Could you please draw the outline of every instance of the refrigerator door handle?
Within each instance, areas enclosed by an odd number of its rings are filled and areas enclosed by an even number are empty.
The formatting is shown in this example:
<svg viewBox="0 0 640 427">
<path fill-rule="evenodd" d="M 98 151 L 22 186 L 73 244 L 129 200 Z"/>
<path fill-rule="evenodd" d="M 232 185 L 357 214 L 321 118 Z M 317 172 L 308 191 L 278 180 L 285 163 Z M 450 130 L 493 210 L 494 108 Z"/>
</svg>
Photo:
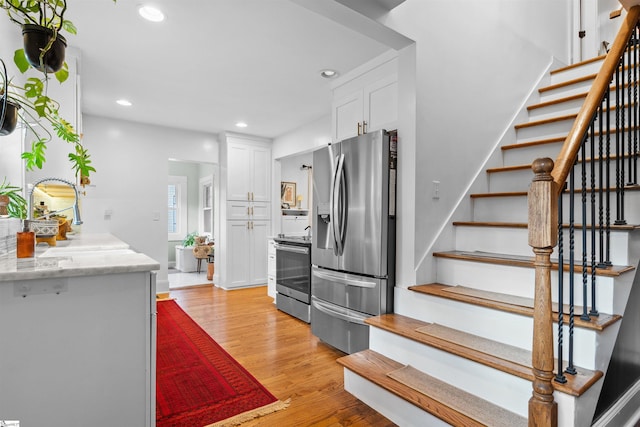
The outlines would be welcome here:
<svg viewBox="0 0 640 427">
<path fill-rule="evenodd" d="M 375 288 L 377 283 L 370 281 L 354 279 L 344 274 L 331 274 L 333 273 L 313 269 L 312 274 L 318 278 L 340 283 L 347 285 L 359 287 L 364 288 Z"/>
<path fill-rule="evenodd" d="M 336 244 L 335 254 L 339 256 L 343 255 L 344 251 L 344 246 L 346 222 L 346 202 L 344 175 L 344 154 L 340 154 L 336 168 L 332 195 L 332 204 L 333 228 L 334 240 Z"/>
<path fill-rule="evenodd" d="M 361 325 L 365 325 L 365 321 L 366 317 L 362 316 L 354 315 L 349 313 L 344 310 L 339 311 L 335 309 L 330 305 L 316 300 L 312 300 L 312 304 L 315 308 L 321 312 L 330 316 L 336 318 L 352 323 L 360 324 Z"/>
</svg>

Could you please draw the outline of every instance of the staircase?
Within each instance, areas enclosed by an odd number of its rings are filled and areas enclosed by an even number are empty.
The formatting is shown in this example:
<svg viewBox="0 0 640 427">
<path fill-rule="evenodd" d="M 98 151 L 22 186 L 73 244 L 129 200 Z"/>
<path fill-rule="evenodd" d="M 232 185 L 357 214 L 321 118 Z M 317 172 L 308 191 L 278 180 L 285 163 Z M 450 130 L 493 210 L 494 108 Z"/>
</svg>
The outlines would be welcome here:
<svg viewBox="0 0 640 427">
<path fill-rule="evenodd" d="M 545 157 L 556 158 L 604 58 L 599 57 L 585 62 L 551 71 L 522 115 L 528 118 L 515 126 L 513 140 L 504 142 L 499 150 L 500 165 L 487 169 L 477 187 L 486 186 L 487 192 L 470 194 L 471 214 L 468 220 L 453 222 L 454 250 L 434 253 L 437 282 L 396 290 L 396 313 L 370 318 L 370 349 L 338 359 L 344 370 L 344 388 L 400 426 L 518 426 L 528 424 L 528 403 L 532 393 L 532 357 L 535 273 L 532 248 L 528 244 L 528 225 L 527 192 L 532 180 L 531 164 L 534 159 Z M 581 321 L 583 295 L 581 266 L 573 272 L 576 281 L 573 361 L 577 374 L 566 376 L 567 383 L 552 382 L 560 426 L 584 426 L 591 425 L 630 294 L 640 256 L 640 233 L 636 224 L 640 224 L 640 194 L 635 186 L 627 188 L 627 225 L 611 225 L 611 267 L 596 269 L 598 317 Z M 553 284 L 554 322 L 558 321 L 557 256 L 555 249 L 551 277 Z M 563 296 L 564 336 L 568 334 L 567 320 L 569 293 L 566 289 Z M 566 225 L 561 233 L 565 242 L 570 240 Z M 562 279 L 569 284 L 570 271 L 565 268 Z M 581 235 L 576 235 L 575 247 L 582 246 Z M 569 351 L 566 341 L 562 347 L 565 358 Z M 558 332 L 554 326 L 554 346 Z"/>
</svg>

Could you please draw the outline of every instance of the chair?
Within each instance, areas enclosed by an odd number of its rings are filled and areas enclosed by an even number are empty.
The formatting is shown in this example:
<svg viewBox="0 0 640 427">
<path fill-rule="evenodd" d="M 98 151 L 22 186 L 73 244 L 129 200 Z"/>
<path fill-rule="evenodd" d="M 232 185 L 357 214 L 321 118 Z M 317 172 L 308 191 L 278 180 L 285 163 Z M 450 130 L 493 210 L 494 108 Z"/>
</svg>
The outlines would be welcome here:
<svg viewBox="0 0 640 427">
<path fill-rule="evenodd" d="M 196 236 L 195 239 L 195 245 L 193 249 L 193 253 L 197 260 L 197 273 L 199 274 L 201 270 L 201 264 L 203 259 L 206 260 L 211 252 L 213 247 L 213 243 L 206 243 L 207 237 L 205 236 Z"/>
</svg>

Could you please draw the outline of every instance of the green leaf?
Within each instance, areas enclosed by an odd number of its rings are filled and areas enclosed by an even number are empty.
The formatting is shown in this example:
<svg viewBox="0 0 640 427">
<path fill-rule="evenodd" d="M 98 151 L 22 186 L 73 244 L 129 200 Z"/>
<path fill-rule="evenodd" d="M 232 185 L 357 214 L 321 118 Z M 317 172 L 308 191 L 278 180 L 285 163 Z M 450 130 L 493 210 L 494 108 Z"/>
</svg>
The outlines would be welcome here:
<svg viewBox="0 0 640 427">
<path fill-rule="evenodd" d="M 27 59 L 25 54 L 24 49 L 19 49 L 15 51 L 14 56 L 14 62 L 17 67 L 21 73 L 24 73 L 29 69 L 30 65 Z"/>
<path fill-rule="evenodd" d="M 36 167 L 41 170 L 43 165 L 46 160 L 45 155 L 46 148 L 46 143 L 44 139 L 41 139 L 32 143 L 31 151 L 29 151 L 22 153 L 21 157 L 26 160 L 26 169 L 30 171 Z"/>
<path fill-rule="evenodd" d="M 28 78 L 24 86 L 25 91 L 24 91 L 26 98 L 35 98 L 40 97 L 43 92 L 44 88 L 44 82 L 36 78 Z"/>
<path fill-rule="evenodd" d="M 95 168 L 91 164 L 90 156 L 85 148 L 81 144 L 77 144 L 75 148 L 76 153 L 69 153 L 68 155 L 69 159 L 73 165 L 76 177 L 77 175 L 89 177 L 90 172 L 96 172 Z"/>
<path fill-rule="evenodd" d="M 58 117 L 57 121 L 52 123 L 53 127 L 55 130 L 57 135 L 62 139 L 68 142 L 77 143 L 79 140 L 79 135 L 75 131 L 75 130 L 71 124 L 62 118 Z"/>
<path fill-rule="evenodd" d="M 56 80 L 57 80 L 61 83 L 65 82 L 68 79 L 69 75 L 68 65 L 65 60 L 63 64 L 62 68 L 56 72 L 55 73 Z"/>
<path fill-rule="evenodd" d="M 74 24 L 71 21 L 65 20 L 62 23 L 62 29 L 63 29 L 69 33 L 72 34 L 76 35 L 77 33 L 77 29 Z"/>
</svg>

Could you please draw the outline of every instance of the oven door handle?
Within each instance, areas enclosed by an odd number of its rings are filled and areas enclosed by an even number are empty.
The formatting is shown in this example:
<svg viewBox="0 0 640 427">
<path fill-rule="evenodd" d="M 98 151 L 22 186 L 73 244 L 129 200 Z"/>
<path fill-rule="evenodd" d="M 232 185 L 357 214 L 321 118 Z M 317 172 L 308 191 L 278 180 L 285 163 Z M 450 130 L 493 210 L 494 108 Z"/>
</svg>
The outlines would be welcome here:
<svg viewBox="0 0 640 427">
<path fill-rule="evenodd" d="M 325 314 L 329 316 L 343 320 L 352 323 L 357 323 L 355 324 L 365 325 L 365 320 L 367 317 L 360 315 L 350 314 L 347 310 L 343 309 L 339 310 L 334 309 L 331 305 L 324 303 L 314 299 L 312 302 L 313 307 Z"/>
<path fill-rule="evenodd" d="M 310 253 L 308 248 L 292 246 L 293 245 L 287 245 L 275 244 L 274 246 L 276 250 L 282 250 L 282 251 L 298 253 L 302 254 L 306 254 Z"/>
<path fill-rule="evenodd" d="M 353 278 L 343 274 L 334 274 L 314 269 L 312 274 L 318 278 L 332 281 L 347 285 L 365 288 L 376 288 L 376 283 L 371 281 L 361 280 Z"/>
</svg>

